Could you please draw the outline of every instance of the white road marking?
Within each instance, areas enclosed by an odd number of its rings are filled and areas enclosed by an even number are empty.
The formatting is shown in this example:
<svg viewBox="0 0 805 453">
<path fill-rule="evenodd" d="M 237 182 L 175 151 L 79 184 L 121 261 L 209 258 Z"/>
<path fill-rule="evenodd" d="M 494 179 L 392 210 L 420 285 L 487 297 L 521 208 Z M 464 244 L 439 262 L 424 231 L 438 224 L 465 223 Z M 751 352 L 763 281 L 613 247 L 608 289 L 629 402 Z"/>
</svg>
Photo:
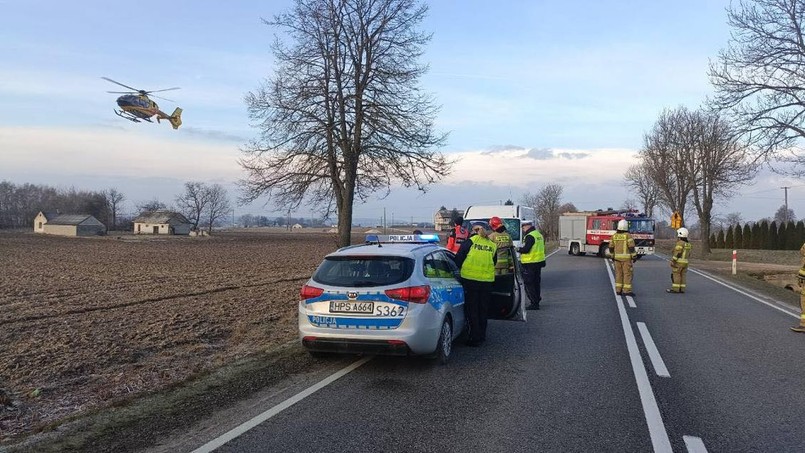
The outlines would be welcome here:
<svg viewBox="0 0 805 453">
<path fill-rule="evenodd" d="M 671 444 L 646 372 L 644 364 L 639 352 L 633 330 L 623 304 L 618 301 L 617 305 L 626 341 L 631 363 L 643 409 L 654 451 L 659 452 L 672 452 Z M 614 288 L 614 276 L 609 266 L 605 264 L 610 280 Z"/>
<path fill-rule="evenodd" d="M 689 269 L 690 271 L 702 276 L 743 295 L 744 295 L 752 299 L 784 313 L 795 318 L 800 319 L 800 313 L 794 313 L 790 311 L 769 302 L 761 299 L 749 293 L 729 284 L 701 271 L 693 269 Z"/>
<path fill-rule="evenodd" d="M 636 322 L 637 326 L 656 374 L 662 377 L 671 377 L 658 350 L 651 336 L 645 323 L 641 322 Z"/>
<path fill-rule="evenodd" d="M 688 453 L 707 453 L 707 450 L 701 438 L 693 436 L 684 435 L 683 437 Z"/>
<path fill-rule="evenodd" d="M 264 422 L 314 393 L 361 366 L 373 358 L 370 356 L 357 361 L 301 392 L 234 428 L 226 433 L 194 450 L 192 453 L 209 453 Z"/>
<path fill-rule="evenodd" d="M 736 292 L 784 313 L 798 319 L 800 318 L 800 313 L 796 313 L 759 298 L 741 289 L 706 273 L 689 267 L 689 271 L 695 273 Z M 660 259 L 667 261 L 670 260 L 661 256 L 655 255 Z"/>
<path fill-rule="evenodd" d="M 636 304 L 632 296 L 624 296 L 630 308 L 636 308 Z M 613 293 L 614 293 L 619 304 L 621 303 L 621 296 L 616 293 L 618 292 L 615 292 L 614 280 L 611 278 L 611 280 L 613 284 Z M 611 269 L 614 267 L 614 264 L 609 262 L 609 260 L 606 260 L 605 262 L 608 268 Z"/>
</svg>

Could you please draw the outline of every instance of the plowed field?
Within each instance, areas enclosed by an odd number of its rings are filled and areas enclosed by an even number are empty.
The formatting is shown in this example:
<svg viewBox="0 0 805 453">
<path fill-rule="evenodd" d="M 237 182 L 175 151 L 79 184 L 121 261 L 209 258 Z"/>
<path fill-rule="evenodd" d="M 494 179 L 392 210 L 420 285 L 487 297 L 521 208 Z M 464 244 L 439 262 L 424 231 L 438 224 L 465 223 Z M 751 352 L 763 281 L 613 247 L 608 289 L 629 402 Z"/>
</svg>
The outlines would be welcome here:
<svg viewBox="0 0 805 453">
<path fill-rule="evenodd" d="M 209 237 L 110 236 L 87 238 L 73 238 L 24 233 L 0 233 L 0 440 L 7 439 L 69 415 L 107 405 L 140 392 L 159 389 L 226 362 L 291 340 L 297 335 L 296 318 L 299 289 L 325 255 L 336 249 L 336 237 L 330 233 L 289 234 L 283 231 L 222 233 Z"/>
</svg>

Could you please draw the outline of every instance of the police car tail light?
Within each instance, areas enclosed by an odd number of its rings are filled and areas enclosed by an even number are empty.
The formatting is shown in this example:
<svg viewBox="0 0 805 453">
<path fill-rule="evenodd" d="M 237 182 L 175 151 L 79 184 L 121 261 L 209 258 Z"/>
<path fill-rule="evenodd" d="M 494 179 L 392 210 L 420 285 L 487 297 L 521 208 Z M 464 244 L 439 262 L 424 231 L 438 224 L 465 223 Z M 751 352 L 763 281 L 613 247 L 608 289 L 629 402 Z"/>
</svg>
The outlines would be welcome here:
<svg viewBox="0 0 805 453">
<path fill-rule="evenodd" d="M 424 285 L 422 286 L 415 286 L 386 290 L 385 293 L 388 297 L 399 300 L 415 303 L 426 303 L 429 298 L 431 289 L 429 285 Z"/>
<path fill-rule="evenodd" d="M 300 291 L 300 295 L 302 299 L 308 299 L 318 297 L 322 295 L 324 291 L 323 289 L 307 285 L 304 285 Z"/>
</svg>

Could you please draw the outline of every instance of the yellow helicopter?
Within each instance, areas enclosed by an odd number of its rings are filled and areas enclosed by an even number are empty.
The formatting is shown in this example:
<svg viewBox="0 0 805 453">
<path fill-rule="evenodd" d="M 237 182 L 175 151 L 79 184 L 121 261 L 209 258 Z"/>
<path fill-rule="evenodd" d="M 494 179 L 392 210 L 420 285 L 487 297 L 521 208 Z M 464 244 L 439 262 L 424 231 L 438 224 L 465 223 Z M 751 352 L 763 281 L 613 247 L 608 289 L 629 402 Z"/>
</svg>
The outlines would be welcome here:
<svg viewBox="0 0 805 453">
<path fill-rule="evenodd" d="M 149 91 L 136 89 L 106 77 L 100 77 L 103 79 L 126 88 L 133 91 L 121 92 L 108 91 L 107 93 L 122 94 L 116 101 L 121 110 L 114 110 L 117 115 L 134 122 L 139 122 L 142 120 L 152 122 L 151 117 L 155 116 L 158 123 L 163 119 L 167 119 L 174 129 L 178 129 L 182 122 L 181 117 L 182 109 L 177 107 L 170 116 L 160 110 L 157 104 L 149 98 L 149 94 L 179 89 L 179 87 L 175 87 L 166 89 Z M 157 96 L 153 97 L 173 102 L 171 100 Z"/>
</svg>

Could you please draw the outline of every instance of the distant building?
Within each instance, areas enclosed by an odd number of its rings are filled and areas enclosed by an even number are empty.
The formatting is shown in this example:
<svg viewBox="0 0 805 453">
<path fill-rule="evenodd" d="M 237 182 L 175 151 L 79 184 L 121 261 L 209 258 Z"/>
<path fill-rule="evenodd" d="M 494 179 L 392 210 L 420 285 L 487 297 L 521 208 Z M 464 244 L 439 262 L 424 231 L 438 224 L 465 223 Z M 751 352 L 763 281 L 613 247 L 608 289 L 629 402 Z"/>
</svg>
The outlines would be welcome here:
<svg viewBox="0 0 805 453">
<path fill-rule="evenodd" d="M 173 235 L 189 235 L 194 225 L 184 216 L 180 213 L 164 210 L 159 210 L 155 211 L 149 211 L 143 213 L 133 221 L 133 233 L 138 234 Z"/>
<path fill-rule="evenodd" d="M 76 215 L 70 214 L 61 214 L 57 212 L 46 212 L 40 211 L 34 220 L 34 231 L 38 233 L 67 236 L 89 236 L 102 235 L 106 233 L 106 226 L 91 215 L 81 214 Z"/>
<path fill-rule="evenodd" d="M 437 211 L 434 215 L 434 227 L 435 231 L 447 231 L 452 227 L 451 222 L 451 218 L 453 211 L 456 211 L 459 216 L 463 216 L 464 211 L 453 208 L 454 209 L 447 209 L 443 207 Z"/>
</svg>

